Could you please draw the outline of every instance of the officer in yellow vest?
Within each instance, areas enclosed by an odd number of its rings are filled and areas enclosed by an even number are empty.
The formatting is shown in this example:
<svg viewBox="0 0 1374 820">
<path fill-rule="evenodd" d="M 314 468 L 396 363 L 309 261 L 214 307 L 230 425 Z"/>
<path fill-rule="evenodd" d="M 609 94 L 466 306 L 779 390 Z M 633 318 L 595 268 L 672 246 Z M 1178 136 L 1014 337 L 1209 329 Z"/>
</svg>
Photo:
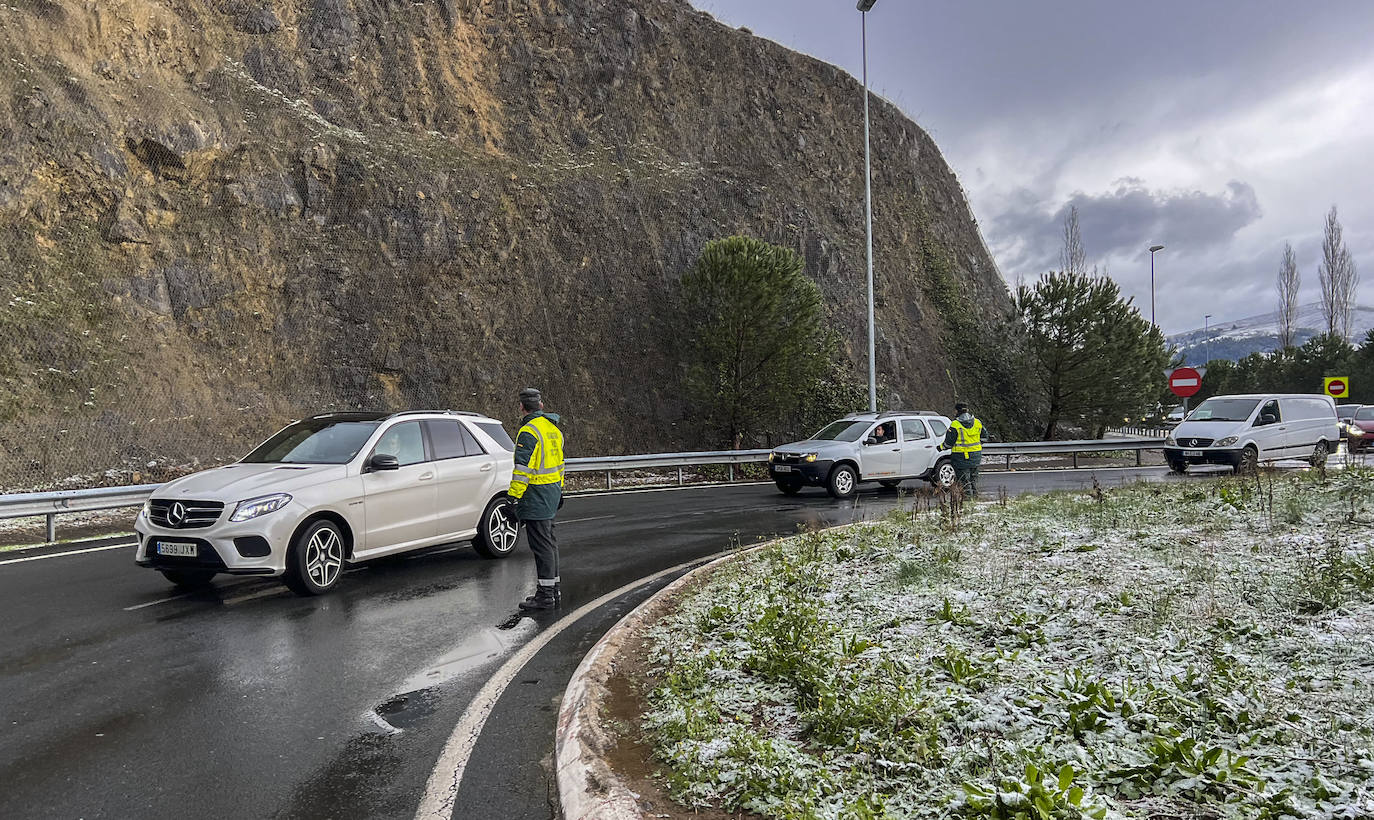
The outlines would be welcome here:
<svg viewBox="0 0 1374 820">
<path fill-rule="evenodd" d="M 965 497 L 972 499 L 977 496 L 977 485 L 981 464 L 983 425 L 973 414 L 967 404 L 960 402 L 955 405 L 956 416 L 946 434 L 942 449 L 952 450 L 952 462 L 958 482 L 963 486 Z"/>
<path fill-rule="evenodd" d="M 555 532 L 555 516 L 562 503 L 564 472 L 564 437 L 558 426 L 559 415 L 544 412 L 541 392 L 533 388 L 525 388 L 519 394 L 520 410 L 524 414 L 516 439 L 515 466 L 507 496 L 517 501 L 516 515 L 525 526 L 529 545 L 535 557 L 538 584 L 536 593 L 520 604 L 520 609 L 531 610 L 554 609 L 561 601 L 558 547 Z"/>
</svg>

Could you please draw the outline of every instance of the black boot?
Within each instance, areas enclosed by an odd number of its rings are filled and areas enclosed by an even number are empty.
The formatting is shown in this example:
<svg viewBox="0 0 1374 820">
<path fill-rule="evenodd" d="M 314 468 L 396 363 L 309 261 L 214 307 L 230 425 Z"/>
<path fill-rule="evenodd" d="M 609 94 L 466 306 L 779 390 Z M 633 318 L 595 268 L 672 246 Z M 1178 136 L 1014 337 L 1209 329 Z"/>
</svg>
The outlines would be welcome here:
<svg viewBox="0 0 1374 820">
<path fill-rule="evenodd" d="M 544 586 L 536 587 L 540 590 L 547 589 L 551 589 L 556 603 L 561 604 L 561 588 L 559 583 L 555 583 L 552 587 Z M 533 602 L 538 596 L 538 591 L 537 593 L 528 596 L 524 599 L 525 603 Z"/>
<path fill-rule="evenodd" d="M 546 610 L 556 608 L 559 604 L 559 596 L 555 587 L 541 585 L 533 597 L 520 603 L 519 607 L 523 610 Z"/>
</svg>

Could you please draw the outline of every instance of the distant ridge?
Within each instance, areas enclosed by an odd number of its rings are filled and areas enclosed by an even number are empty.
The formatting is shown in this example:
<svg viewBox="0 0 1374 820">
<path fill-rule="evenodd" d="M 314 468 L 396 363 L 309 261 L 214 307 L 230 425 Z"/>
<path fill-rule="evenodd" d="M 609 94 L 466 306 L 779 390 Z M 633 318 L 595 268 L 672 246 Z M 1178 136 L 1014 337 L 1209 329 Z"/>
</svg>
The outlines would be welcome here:
<svg viewBox="0 0 1374 820">
<path fill-rule="evenodd" d="M 1270 352 L 1279 348 L 1279 326 L 1277 310 L 1238 320 L 1216 322 L 1205 328 L 1198 328 L 1167 337 L 1170 344 L 1179 348 L 1187 364 L 1201 364 L 1214 359 L 1238 360 L 1252 353 Z M 1295 340 L 1299 345 L 1324 331 L 1325 325 L 1320 304 L 1315 302 L 1300 306 L 1297 314 Z M 1370 329 L 1374 329 L 1374 307 L 1356 306 L 1352 312 L 1350 341 L 1357 345 L 1362 342 Z"/>
</svg>

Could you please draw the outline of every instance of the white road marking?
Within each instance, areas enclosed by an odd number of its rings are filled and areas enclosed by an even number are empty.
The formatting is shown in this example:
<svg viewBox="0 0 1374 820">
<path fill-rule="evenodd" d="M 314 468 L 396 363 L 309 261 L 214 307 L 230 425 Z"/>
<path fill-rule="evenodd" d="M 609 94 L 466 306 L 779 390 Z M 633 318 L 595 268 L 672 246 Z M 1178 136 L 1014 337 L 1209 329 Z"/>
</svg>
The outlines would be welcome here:
<svg viewBox="0 0 1374 820">
<path fill-rule="evenodd" d="M 450 820 L 454 804 L 467 762 L 496 703 L 510 683 L 530 659 L 563 631 L 587 614 L 620 596 L 641 586 L 697 564 L 699 560 L 681 564 L 629 583 L 586 604 L 562 618 L 524 646 L 491 677 L 468 706 L 446 744 L 427 783 L 424 795 L 416 814 L 417 820 Z"/>
<path fill-rule="evenodd" d="M 160 604 L 185 598 L 194 593 L 187 592 L 161 599 L 123 608 L 126 611 L 134 611 Z"/>
<path fill-rule="evenodd" d="M 603 515 L 566 520 L 557 520 L 556 523 L 561 524 L 567 524 L 578 523 L 616 518 L 616 515 Z"/>
<path fill-rule="evenodd" d="M 14 559 L 0 560 L 0 565 L 10 564 L 70 556 L 137 546 L 137 542 L 123 543 L 63 552 Z"/>
<path fill-rule="evenodd" d="M 221 602 L 225 605 L 233 605 L 260 598 L 278 595 L 286 591 L 285 586 L 273 585 L 263 589 L 226 599 Z"/>
</svg>

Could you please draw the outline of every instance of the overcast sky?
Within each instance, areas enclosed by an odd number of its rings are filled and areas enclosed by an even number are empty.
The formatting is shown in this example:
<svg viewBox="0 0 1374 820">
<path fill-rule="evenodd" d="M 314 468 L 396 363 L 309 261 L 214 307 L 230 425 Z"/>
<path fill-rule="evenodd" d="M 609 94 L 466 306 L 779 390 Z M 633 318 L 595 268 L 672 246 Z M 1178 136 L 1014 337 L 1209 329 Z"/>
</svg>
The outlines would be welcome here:
<svg viewBox="0 0 1374 820">
<path fill-rule="evenodd" d="M 1157 315 L 1166 334 L 1201 327 L 1208 312 L 1215 323 L 1274 310 L 1274 282 L 1285 240 L 1298 252 L 1303 302 L 1317 301 L 1322 224 L 1327 209 L 1336 204 L 1361 276 L 1358 302 L 1374 305 L 1374 2 L 1367 0 L 1158 0 L 1147 4 L 1096 0 L 880 0 L 869 15 L 870 84 L 932 134 L 961 180 L 1004 277 L 1013 285 L 1057 266 L 1064 212 L 1077 205 L 1089 263 L 1103 266 L 1149 317 L 1151 244 L 1165 244 L 1155 259 Z M 860 20 L 852 0 L 691 0 L 721 20 L 861 74 Z"/>
</svg>

